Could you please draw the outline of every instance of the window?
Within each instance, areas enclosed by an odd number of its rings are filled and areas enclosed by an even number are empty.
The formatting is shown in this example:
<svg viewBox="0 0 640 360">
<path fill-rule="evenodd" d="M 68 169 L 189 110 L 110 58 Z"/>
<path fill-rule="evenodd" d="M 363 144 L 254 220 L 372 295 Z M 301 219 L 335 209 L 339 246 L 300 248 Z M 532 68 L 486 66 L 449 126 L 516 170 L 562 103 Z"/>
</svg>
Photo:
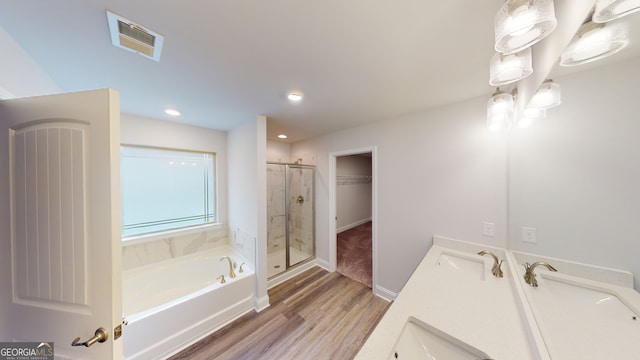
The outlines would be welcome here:
<svg viewBox="0 0 640 360">
<path fill-rule="evenodd" d="M 215 154 L 134 146 L 121 146 L 122 217 L 123 223 L 122 236 L 129 236 L 158 231 L 212 223 L 216 222 L 215 203 Z"/>
</svg>

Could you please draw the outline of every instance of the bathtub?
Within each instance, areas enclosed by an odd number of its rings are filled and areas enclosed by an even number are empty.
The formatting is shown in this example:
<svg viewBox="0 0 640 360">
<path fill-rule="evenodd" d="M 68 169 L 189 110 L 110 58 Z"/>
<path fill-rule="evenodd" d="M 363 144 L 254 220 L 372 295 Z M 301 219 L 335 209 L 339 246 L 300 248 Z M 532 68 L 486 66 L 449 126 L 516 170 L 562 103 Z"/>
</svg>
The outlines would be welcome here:
<svg viewBox="0 0 640 360">
<path fill-rule="evenodd" d="M 253 309 L 255 276 L 253 270 L 241 256 L 228 246 L 224 246 L 202 252 L 129 270 L 123 272 L 123 312 L 128 324 L 123 328 L 124 353 L 125 359 L 138 359 L 165 358 L 179 351 Z M 236 278 L 230 278 L 228 260 L 219 261 L 222 256 L 230 256 L 236 266 Z M 226 280 L 225 285 L 215 278 L 224 275 Z M 243 272 L 239 273 L 239 267 L 244 261 Z"/>
</svg>

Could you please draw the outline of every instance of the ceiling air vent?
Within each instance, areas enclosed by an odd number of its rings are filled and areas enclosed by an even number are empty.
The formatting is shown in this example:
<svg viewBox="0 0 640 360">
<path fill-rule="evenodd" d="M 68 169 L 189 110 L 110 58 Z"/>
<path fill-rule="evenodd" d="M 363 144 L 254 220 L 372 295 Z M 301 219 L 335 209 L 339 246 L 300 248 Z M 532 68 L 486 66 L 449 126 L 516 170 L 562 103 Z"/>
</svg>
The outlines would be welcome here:
<svg viewBox="0 0 640 360">
<path fill-rule="evenodd" d="M 107 14 L 110 32 L 113 45 L 139 54 L 152 60 L 159 61 L 163 40 L 163 36 L 149 29 L 143 27 L 130 20 L 111 12 L 107 10 Z"/>
</svg>

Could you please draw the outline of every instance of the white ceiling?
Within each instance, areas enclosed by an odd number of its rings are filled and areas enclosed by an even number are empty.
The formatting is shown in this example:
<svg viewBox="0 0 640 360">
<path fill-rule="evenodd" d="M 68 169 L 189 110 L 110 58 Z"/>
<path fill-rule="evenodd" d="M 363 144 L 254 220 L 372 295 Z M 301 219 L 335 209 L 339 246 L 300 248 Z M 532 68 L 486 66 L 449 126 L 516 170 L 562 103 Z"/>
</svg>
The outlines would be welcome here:
<svg viewBox="0 0 640 360">
<path fill-rule="evenodd" d="M 0 24 L 66 92 L 108 87 L 120 90 L 122 112 L 154 118 L 172 120 L 225 131 L 260 114 L 268 116 L 268 138 L 273 140 L 278 133 L 287 133 L 291 142 L 359 125 L 491 93 L 493 89 L 488 84 L 488 62 L 493 53 L 493 19 L 503 0 L 468 0 L 446 1 L 422 0 L 329 0 L 325 1 L 173 0 L 0 0 Z M 156 62 L 112 46 L 107 23 L 106 8 L 165 36 L 161 60 Z M 305 97 L 301 104 L 290 104 L 286 98 L 287 90 L 303 90 Z M 171 118 L 162 111 L 167 107 L 173 107 L 183 112 L 179 119 Z"/>
</svg>

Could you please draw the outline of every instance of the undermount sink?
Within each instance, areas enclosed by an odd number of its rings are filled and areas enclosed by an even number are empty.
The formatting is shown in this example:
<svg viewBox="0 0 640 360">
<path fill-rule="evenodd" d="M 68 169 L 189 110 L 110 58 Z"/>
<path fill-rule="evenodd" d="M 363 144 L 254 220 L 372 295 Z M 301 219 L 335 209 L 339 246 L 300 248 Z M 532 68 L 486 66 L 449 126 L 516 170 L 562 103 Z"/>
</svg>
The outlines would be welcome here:
<svg viewBox="0 0 640 360">
<path fill-rule="evenodd" d="M 443 359 L 450 360 L 475 360 L 490 359 L 490 356 L 474 347 L 461 341 L 454 337 L 411 316 L 407 321 L 397 341 L 389 358 L 390 360 L 398 359 L 402 360 L 407 359 L 412 360 L 416 359 L 437 360 Z"/>
<path fill-rule="evenodd" d="M 591 282 L 560 275 L 543 273 L 538 274 L 539 288 L 528 288 L 527 295 L 546 346 L 552 358 L 563 359 L 637 359 L 640 352 L 640 314 L 628 304 L 613 290 L 598 286 Z"/>
<path fill-rule="evenodd" d="M 474 254 L 461 253 L 443 250 L 440 255 L 435 265 L 443 269 L 462 276 L 480 279 L 484 281 L 485 275 L 484 267 L 485 268 L 484 260 L 478 256 Z"/>
</svg>

